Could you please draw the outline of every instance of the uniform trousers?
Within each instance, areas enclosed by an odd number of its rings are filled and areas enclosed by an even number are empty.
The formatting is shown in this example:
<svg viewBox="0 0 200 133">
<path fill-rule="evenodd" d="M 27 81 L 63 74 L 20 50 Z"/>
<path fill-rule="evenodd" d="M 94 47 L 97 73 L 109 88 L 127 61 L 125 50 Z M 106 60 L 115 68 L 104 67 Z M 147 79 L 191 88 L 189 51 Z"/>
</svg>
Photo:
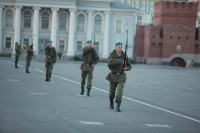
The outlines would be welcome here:
<svg viewBox="0 0 200 133">
<path fill-rule="evenodd" d="M 46 70 L 46 74 L 47 76 L 51 76 L 53 67 L 53 63 L 49 62 L 46 62 L 45 66 Z"/>
<path fill-rule="evenodd" d="M 125 83 L 126 82 L 110 82 L 110 88 L 109 97 L 110 99 L 114 99 L 115 97 L 115 93 L 117 88 L 117 90 L 115 102 L 117 103 L 122 101 L 123 90 Z"/>
<path fill-rule="evenodd" d="M 87 88 L 91 89 L 92 87 L 92 81 L 93 75 L 93 71 L 82 71 L 81 76 L 82 80 L 81 81 L 81 87 L 83 88 L 85 85 L 85 81 L 87 76 Z"/>
</svg>

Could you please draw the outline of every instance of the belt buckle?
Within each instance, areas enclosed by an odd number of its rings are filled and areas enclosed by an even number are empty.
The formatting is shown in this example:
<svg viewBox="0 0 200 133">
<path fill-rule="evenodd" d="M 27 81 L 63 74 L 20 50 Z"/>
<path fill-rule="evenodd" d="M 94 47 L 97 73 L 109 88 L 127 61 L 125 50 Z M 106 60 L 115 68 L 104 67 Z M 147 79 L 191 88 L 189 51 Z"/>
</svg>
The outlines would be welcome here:
<svg viewBox="0 0 200 133">
<path fill-rule="evenodd" d="M 118 76 L 120 73 L 117 73 Z"/>
<path fill-rule="evenodd" d="M 50 56 L 47 57 L 50 58 Z"/>
</svg>

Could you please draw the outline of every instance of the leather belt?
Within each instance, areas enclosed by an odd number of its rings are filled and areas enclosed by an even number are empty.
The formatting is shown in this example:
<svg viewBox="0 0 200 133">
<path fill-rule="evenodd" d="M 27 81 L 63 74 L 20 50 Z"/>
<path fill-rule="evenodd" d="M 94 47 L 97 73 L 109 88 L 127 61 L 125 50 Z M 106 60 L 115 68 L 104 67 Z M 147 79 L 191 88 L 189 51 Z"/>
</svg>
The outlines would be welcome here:
<svg viewBox="0 0 200 133">
<path fill-rule="evenodd" d="M 123 72 L 112 72 L 113 74 L 118 75 L 123 74 Z"/>
</svg>

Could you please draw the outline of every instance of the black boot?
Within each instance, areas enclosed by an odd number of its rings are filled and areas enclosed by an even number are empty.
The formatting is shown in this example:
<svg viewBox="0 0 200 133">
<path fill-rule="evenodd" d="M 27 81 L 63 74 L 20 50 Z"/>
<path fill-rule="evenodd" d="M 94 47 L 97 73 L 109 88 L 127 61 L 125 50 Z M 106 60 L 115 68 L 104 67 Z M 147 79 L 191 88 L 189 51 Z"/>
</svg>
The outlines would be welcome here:
<svg viewBox="0 0 200 133">
<path fill-rule="evenodd" d="M 117 106 L 116 110 L 117 112 L 121 112 L 120 107 L 121 102 L 117 102 Z"/>
<path fill-rule="evenodd" d="M 20 68 L 16 65 L 18 64 L 15 64 L 15 68 Z"/>
<path fill-rule="evenodd" d="M 26 69 L 26 73 L 31 73 L 27 70 L 29 69 Z"/>
<path fill-rule="evenodd" d="M 84 95 L 84 87 L 81 87 L 81 93 L 79 94 Z"/>
<path fill-rule="evenodd" d="M 90 95 L 90 89 L 92 88 L 88 88 L 87 93 L 88 98 Z"/>
<path fill-rule="evenodd" d="M 51 75 L 49 75 L 48 80 L 49 81 L 50 81 Z"/>
<path fill-rule="evenodd" d="M 47 74 L 46 76 L 46 80 L 44 81 L 49 81 L 48 76 Z"/>
<path fill-rule="evenodd" d="M 110 99 L 110 109 L 114 109 L 114 104 L 113 99 Z"/>
</svg>

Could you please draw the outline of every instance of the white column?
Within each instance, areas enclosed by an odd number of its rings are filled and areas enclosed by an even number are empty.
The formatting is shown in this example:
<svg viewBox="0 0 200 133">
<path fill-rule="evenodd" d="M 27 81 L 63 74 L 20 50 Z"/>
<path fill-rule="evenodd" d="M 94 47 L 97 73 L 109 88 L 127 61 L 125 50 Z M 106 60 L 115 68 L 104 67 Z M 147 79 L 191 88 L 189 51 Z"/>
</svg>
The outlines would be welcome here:
<svg viewBox="0 0 200 133">
<path fill-rule="evenodd" d="M 54 8 L 50 9 L 52 10 L 52 23 L 51 34 L 52 46 L 56 48 L 57 50 L 56 46 L 57 40 L 57 13 L 59 10 L 59 8 Z"/>
<path fill-rule="evenodd" d="M 3 18 L 3 10 L 4 6 L 0 5 L 0 21 L 1 19 L 0 24 L 0 52 L 2 52 L 3 43 L 2 39 L 3 25 L 3 20 L 2 22 Z"/>
<path fill-rule="evenodd" d="M 70 11 L 70 20 L 69 31 L 68 46 L 68 52 L 70 52 L 70 55 L 73 56 L 74 56 L 74 47 L 75 41 L 74 43 L 75 37 L 75 15 L 76 9 L 72 9 L 68 10 Z"/>
<path fill-rule="evenodd" d="M 104 36 L 103 49 L 102 58 L 108 58 L 108 54 L 109 42 L 109 35 L 110 21 L 110 13 L 112 12 L 107 11 L 103 12 L 105 13 L 105 21 L 104 32 Z"/>
<path fill-rule="evenodd" d="M 22 6 L 15 6 L 16 11 L 15 12 L 15 25 L 14 29 L 15 27 L 14 36 L 14 44 L 13 42 L 14 46 L 13 44 L 13 49 L 12 53 L 15 53 L 15 42 L 20 42 L 20 38 L 21 24 L 21 12 Z"/>
<path fill-rule="evenodd" d="M 42 8 L 38 7 L 33 7 L 34 11 L 34 15 L 33 30 L 33 40 L 34 48 L 33 46 L 34 50 L 34 52 L 37 56 L 38 54 L 38 48 L 39 40 L 38 42 L 39 38 L 39 10 Z"/>
<path fill-rule="evenodd" d="M 94 11 L 90 10 L 87 11 L 88 15 L 87 28 L 87 40 L 91 40 L 92 34 L 92 13 L 94 13 Z"/>
</svg>

